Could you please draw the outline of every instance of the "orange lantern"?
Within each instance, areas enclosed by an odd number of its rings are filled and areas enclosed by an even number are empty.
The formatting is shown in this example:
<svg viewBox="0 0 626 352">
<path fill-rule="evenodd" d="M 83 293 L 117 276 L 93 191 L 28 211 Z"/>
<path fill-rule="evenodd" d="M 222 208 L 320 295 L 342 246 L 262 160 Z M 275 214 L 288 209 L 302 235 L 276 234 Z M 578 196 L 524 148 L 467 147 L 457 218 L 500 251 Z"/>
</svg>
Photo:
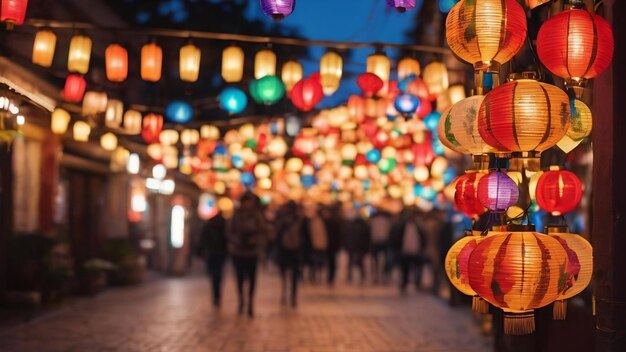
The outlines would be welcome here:
<svg viewBox="0 0 626 352">
<path fill-rule="evenodd" d="M 121 46 L 117 44 L 110 44 L 106 49 L 105 53 L 106 69 L 106 73 L 107 79 L 113 82 L 120 82 L 124 81 L 127 77 L 128 71 L 128 53 L 126 49 Z"/>
<path fill-rule="evenodd" d="M 142 124 L 142 129 L 141 133 L 143 140 L 147 143 L 157 143 L 159 140 L 159 136 L 162 130 L 163 126 L 163 116 L 158 114 L 150 113 L 144 117 Z"/>
<path fill-rule="evenodd" d="M 421 71 L 420 64 L 416 59 L 408 57 L 401 59 L 398 63 L 397 71 L 398 75 L 398 80 L 402 80 L 412 75 L 419 76 Z"/>
<path fill-rule="evenodd" d="M 53 61 L 57 38 L 53 32 L 49 30 L 41 30 L 36 33 L 33 47 L 32 60 L 33 63 L 44 67 L 50 67 Z"/>
<path fill-rule="evenodd" d="M 474 312 L 486 314 L 489 308 L 489 304 L 478 296 L 475 291 L 471 288 L 469 281 L 469 259 L 472 252 L 484 238 L 479 231 L 466 231 L 466 236 L 460 239 L 449 249 L 445 259 L 445 271 L 449 279 L 453 286 L 466 295 L 473 296 L 472 309 Z"/>
<path fill-rule="evenodd" d="M 162 67 L 162 61 L 163 55 L 162 48 L 155 43 L 151 43 L 143 46 L 141 50 L 141 78 L 146 81 L 155 82 L 159 81 L 161 79 Z"/>
</svg>

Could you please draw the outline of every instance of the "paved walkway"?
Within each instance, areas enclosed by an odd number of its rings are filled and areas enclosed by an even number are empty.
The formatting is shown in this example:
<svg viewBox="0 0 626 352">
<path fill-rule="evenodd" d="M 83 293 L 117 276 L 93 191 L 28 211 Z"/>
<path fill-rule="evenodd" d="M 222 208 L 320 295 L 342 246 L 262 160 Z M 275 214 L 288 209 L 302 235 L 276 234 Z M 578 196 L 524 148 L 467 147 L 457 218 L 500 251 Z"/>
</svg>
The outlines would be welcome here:
<svg viewBox="0 0 626 352">
<path fill-rule="evenodd" d="M 334 288 L 306 285 L 301 290 L 300 306 L 296 310 L 280 305 L 278 294 L 279 280 L 273 274 L 262 274 L 259 280 L 254 319 L 238 316 L 234 282 L 230 280 L 226 283 L 224 305 L 219 312 L 212 308 L 209 298 L 209 285 L 205 277 L 198 273 L 187 277 L 157 280 L 133 288 L 111 289 L 93 299 L 88 299 L 9 330 L 0 335 L 0 351 L 251 351 L 277 351 L 304 352 L 345 351 L 356 352 L 379 351 L 462 352 L 491 350 L 491 339 L 482 337 L 469 309 L 463 308 L 450 309 L 445 302 L 428 294 L 411 292 L 400 297 L 395 287 L 348 285 L 341 283 Z"/>
</svg>

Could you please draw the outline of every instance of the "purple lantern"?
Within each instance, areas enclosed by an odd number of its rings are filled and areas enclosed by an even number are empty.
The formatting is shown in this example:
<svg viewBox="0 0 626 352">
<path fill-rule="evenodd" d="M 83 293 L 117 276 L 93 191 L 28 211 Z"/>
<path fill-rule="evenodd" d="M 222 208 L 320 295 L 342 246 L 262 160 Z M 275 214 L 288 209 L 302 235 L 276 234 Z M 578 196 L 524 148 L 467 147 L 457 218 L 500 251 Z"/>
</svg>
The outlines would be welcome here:
<svg viewBox="0 0 626 352">
<path fill-rule="evenodd" d="M 415 7 L 416 5 L 416 0 L 387 0 L 387 3 L 388 7 L 392 7 L 397 8 L 398 12 L 403 13 L 407 10 L 409 10 Z"/>
<path fill-rule="evenodd" d="M 263 11 L 265 15 L 269 16 L 276 20 L 280 20 L 292 13 L 295 5 L 295 0 L 260 0 L 261 6 Z"/>
<path fill-rule="evenodd" d="M 481 178 L 478 184 L 478 198 L 481 204 L 492 211 L 502 212 L 517 202 L 519 197 L 519 192 L 518 187 L 514 180 L 509 177 L 506 173 L 498 171 L 494 171 Z"/>
</svg>

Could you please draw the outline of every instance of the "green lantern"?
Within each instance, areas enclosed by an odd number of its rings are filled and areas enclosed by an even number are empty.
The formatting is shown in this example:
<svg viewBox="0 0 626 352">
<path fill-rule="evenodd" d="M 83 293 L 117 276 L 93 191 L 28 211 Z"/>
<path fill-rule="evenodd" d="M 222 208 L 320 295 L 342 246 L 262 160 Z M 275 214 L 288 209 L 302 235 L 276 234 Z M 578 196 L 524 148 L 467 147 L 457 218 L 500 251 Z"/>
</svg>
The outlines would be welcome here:
<svg viewBox="0 0 626 352">
<path fill-rule="evenodd" d="M 398 161 L 394 158 L 387 158 L 385 159 L 381 159 L 378 163 L 379 170 L 384 174 L 386 174 L 393 170 L 396 166 Z"/>
<path fill-rule="evenodd" d="M 267 76 L 254 80 L 249 85 L 250 94 L 255 101 L 260 104 L 272 105 L 278 102 L 285 94 L 285 87 L 281 79 L 276 76 Z"/>
</svg>

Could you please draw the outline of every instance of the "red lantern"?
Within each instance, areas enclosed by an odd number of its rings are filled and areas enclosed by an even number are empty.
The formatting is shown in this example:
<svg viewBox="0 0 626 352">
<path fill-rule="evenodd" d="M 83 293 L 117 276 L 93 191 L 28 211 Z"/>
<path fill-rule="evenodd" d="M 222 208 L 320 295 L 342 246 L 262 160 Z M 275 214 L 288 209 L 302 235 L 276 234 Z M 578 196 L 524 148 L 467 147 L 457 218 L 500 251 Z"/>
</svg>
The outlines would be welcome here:
<svg viewBox="0 0 626 352">
<path fill-rule="evenodd" d="M 483 173 L 475 172 L 471 172 L 458 177 L 455 188 L 456 191 L 454 201 L 456 208 L 462 212 L 467 216 L 471 218 L 477 218 L 485 212 L 485 209 L 478 199 L 478 185 L 479 181 L 484 175 Z"/>
<path fill-rule="evenodd" d="M 0 21 L 7 22 L 9 29 L 14 25 L 19 25 L 23 24 L 25 17 L 26 9 L 27 11 L 28 0 L 2 0 L 1 6 L 0 17 Z"/>
<path fill-rule="evenodd" d="M 361 97 L 357 95 L 351 95 L 348 100 L 347 103 L 348 115 L 357 122 L 361 122 L 365 116 L 365 100 Z"/>
<path fill-rule="evenodd" d="M 408 84 L 406 90 L 407 93 L 417 96 L 420 100 L 424 101 L 426 100 L 430 100 L 430 93 L 428 87 L 423 80 L 417 78 L 409 83 Z"/>
<path fill-rule="evenodd" d="M 322 86 L 319 80 L 319 75 L 314 75 L 312 76 L 301 80 L 295 84 L 290 94 L 291 101 L 300 111 L 310 111 L 321 101 L 324 96 Z"/>
<path fill-rule="evenodd" d="M 357 79 L 357 83 L 362 90 L 364 95 L 367 97 L 372 97 L 382 89 L 384 85 L 383 79 L 372 73 L 368 72 L 360 75 Z"/>
<path fill-rule="evenodd" d="M 65 100 L 71 102 L 80 102 L 83 98 L 84 94 L 86 90 L 86 82 L 82 75 L 74 74 L 69 74 L 66 79 L 62 95 Z"/>
<path fill-rule="evenodd" d="M 128 71 L 128 53 L 126 49 L 121 46 L 117 44 L 111 44 L 106 48 L 105 55 L 105 59 L 106 73 L 107 79 L 113 82 L 120 82 L 124 81 L 127 77 Z"/>
<path fill-rule="evenodd" d="M 159 136 L 162 130 L 163 126 L 163 117 L 164 116 L 152 113 L 145 116 L 143 120 L 142 127 L 143 125 L 141 134 L 143 139 L 146 143 L 157 143 L 159 140 Z"/>
<path fill-rule="evenodd" d="M 430 100 L 426 99 L 422 99 L 420 104 L 416 112 L 416 114 L 419 118 L 423 119 L 424 118 L 432 112 L 432 103 Z"/>
<path fill-rule="evenodd" d="M 538 205 L 543 209 L 549 212 L 554 216 L 558 216 L 576 209 L 582 198 L 582 186 L 581 182 L 575 174 L 569 171 L 563 170 L 552 170 L 542 174 L 538 181 L 536 191 L 536 200 Z"/>
<path fill-rule="evenodd" d="M 414 134 L 413 139 L 413 144 L 411 147 L 414 157 L 414 163 L 417 167 L 417 165 L 430 166 L 435 157 L 434 152 L 432 146 L 432 133 L 429 131 L 419 131 Z"/>
</svg>

